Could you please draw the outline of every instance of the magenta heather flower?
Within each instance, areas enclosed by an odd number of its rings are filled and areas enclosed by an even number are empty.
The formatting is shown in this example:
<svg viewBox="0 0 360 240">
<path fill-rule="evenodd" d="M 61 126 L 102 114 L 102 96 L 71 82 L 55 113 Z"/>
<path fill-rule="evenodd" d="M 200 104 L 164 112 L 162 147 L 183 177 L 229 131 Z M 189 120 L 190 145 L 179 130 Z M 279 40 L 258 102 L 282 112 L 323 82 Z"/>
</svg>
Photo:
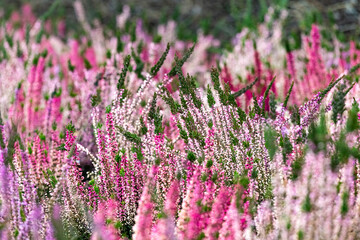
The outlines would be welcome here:
<svg viewBox="0 0 360 240">
<path fill-rule="evenodd" d="M 231 192 L 228 188 L 224 187 L 222 187 L 219 191 L 218 195 L 215 200 L 212 206 L 212 208 L 209 219 L 208 225 L 205 231 L 205 234 L 206 238 L 211 239 L 216 239 L 218 238 L 220 233 L 219 232 L 221 228 L 225 216 L 230 203 L 230 198 Z"/>
<path fill-rule="evenodd" d="M 152 167 L 149 174 L 148 178 L 147 183 L 144 188 L 140 200 L 139 205 L 135 219 L 135 224 L 133 229 L 134 233 L 133 239 L 151 239 L 151 230 L 153 223 L 152 218 L 153 218 L 152 214 L 153 214 L 154 203 L 152 201 L 151 190 L 153 189 L 153 185 L 156 177 L 157 167 Z"/>
</svg>

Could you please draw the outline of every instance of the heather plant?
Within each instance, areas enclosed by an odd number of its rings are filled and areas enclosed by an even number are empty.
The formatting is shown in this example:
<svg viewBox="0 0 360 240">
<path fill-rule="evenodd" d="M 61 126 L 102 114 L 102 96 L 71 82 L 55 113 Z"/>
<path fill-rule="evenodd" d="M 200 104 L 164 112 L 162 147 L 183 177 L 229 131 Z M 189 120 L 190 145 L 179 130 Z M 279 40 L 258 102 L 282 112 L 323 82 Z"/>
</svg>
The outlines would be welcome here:
<svg viewBox="0 0 360 240">
<path fill-rule="evenodd" d="M 0 30 L 1 50 L 0 74 L 1 107 L 0 130 L 0 233 L 2 239 L 319 239 L 355 239 L 359 234 L 359 169 L 360 151 L 359 66 L 358 49 L 353 41 L 348 50 L 334 38 L 336 49 L 331 51 L 322 48 L 319 26 L 313 25 L 309 36 L 304 35 L 302 49 L 292 49 L 291 42 L 281 43 L 281 22 L 286 13 L 276 18 L 271 9 L 257 32 L 246 30 L 234 38 L 234 50 L 212 55 L 204 50 L 218 44 L 218 40 L 200 33 L 197 44 L 175 40 L 174 22 L 159 27 L 160 41 L 143 31 L 139 20 L 134 28 L 127 27 L 128 8 L 118 18 L 119 33 L 105 35 L 99 23 L 93 27 L 84 19 L 84 11 L 80 2 L 75 2 L 77 17 L 85 32 L 79 39 L 61 40 L 28 12 L 20 22 L 10 21 Z"/>
</svg>

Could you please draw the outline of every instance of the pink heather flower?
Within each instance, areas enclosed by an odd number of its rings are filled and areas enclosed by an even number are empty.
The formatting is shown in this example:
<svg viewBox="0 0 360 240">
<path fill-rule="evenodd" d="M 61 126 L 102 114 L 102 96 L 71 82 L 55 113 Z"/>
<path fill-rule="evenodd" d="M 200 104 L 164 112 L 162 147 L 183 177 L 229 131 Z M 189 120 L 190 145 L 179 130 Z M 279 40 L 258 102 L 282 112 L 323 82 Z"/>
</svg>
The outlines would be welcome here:
<svg viewBox="0 0 360 240">
<path fill-rule="evenodd" d="M 257 210 L 257 214 L 254 220 L 256 228 L 257 233 L 257 237 L 262 238 L 260 239 L 265 239 L 269 236 L 269 230 L 267 229 L 270 229 L 274 227 L 274 221 L 272 213 L 271 204 L 269 201 L 263 201 L 259 206 Z M 273 235 L 270 234 L 270 238 L 275 238 L 275 234 Z"/>
<path fill-rule="evenodd" d="M 145 186 L 142 194 L 137 212 L 137 214 L 135 218 L 135 224 L 133 229 L 134 233 L 133 238 L 135 240 L 142 240 L 150 239 L 151 228 L 152 224 L 152 213 L 154 205 L 151 200 L 151 195 L 150 195 L 148 186 Z"/>
<path fill-rule="evenodd" d="M 292 52 L 288 52 L 290 53 L 287 53 L 287 65 L 288 71 L 290 75 L 290 80 L 292 80 L 296 82 L 296 71 L 295 66 L 293 53 Z M 287 81 L 287 87 L 291 85 L 288 82 Z"/>
<path fill-rule="evenodd" d="M 224 240 L 239 240 L 244 238 L 243 233 L 241 229 L 241 227 L 240 216 L 239 211 L 236 206 L 236 198 L 235 194 L 232 198 L 230 206 L 225 216 L 224 221 L 221 228 L 219 232 L 219 239 Z"/>
<path fill-rule="evenodd" d="M 226 187 L 223 186 L 220 190 L 218 195 L 215 200 L 215 201 L 212 206 L 212 208 L 209 219 L 208 225 L 205 231 L 205 235 L 207 239 L 212 239 L 210 240 L 216 239 L 218 238 L 220 230 L 230 202 L 230 195 L 231 191 Z"/>
<path fill-rule="evenodd" d="M 135 218 L 135 224 L 133 228 L 134 233 L 133 238 L 135 240 L 144 240 L 151 239 L 152 216 L 154 207 L 154 204 L 152 200 L 151 193 L 154 184 L 155 178 L 156 180 L 157 167 L 153 166 L 150 170 L 147 183 L 144 188 L 140 199 L 139 206 L 137 210 L 137 214 Z"/>
<path fill-rule="evenodd" d="M 174 180 L 168 192 L 165 203 L 164 208 L 165 215 L 166 214 L 171 216 L 175 216 L 177 212 L 178 206 L 179 194 L 180 194 L 179 190 L 180 185 L 178 180 Z"/>
<path fill-rule="evenodd" d="M 255 67 L 255 76 L 260 79 L 261 77 L 262 72 L 262 68 L 261 64 L 260 55 L 257 49 L 255 47 L 254 51 L 254 55 Z"/>
<path fill-rule="evenodd" d="M 203 197 L 203 193 L 201 187 L 201 182 L 199 181 L 200 175 L 200 171 L 196 170 L 190 181 L 187 186 L 186 194 L 183 200 L 182 206 L 177 223 L 177 232 L 179 239 L 189 239 L 197 237 L 200 233 L 201 227 L 201 212 L 200 214 L 201 208 L 201 201 Z"/>
<path fill-rule="evenodd" d="M 203 228 L 204 220 L 202 214 L 202 206 L 203 202 L 202 201 L 204 194 L 204 192 L 201 185 L 203 185 L 198 181 L 196 181 L 194 190 L 193 197 L 190 202 L 190 206 L 191 206 L 189 213 L 189 219 L 190 219 L 187 225 L 187 229 L 186 234 L 188 239 L 193 239 L 199 236 L 200 233 Z"/>
<path fill-rule="evenodd" d="M 96 56 L 94 49 L 91 47 L 87 49 L 86 49 L 85 53 L 85 57 L 89 62 L 92 68 L 92 69 L 96 70 L 97 69 L 97 65 Z"/>
<path fill-rule="evenodd" d="M 92 240 L 105 239 L 112 240 L 116 240 L 121 239 L 119 235 L 118 236 L 118 231 L 115 229 L 114 224 L 116 221 L 116 215 L 115 217 L 116 209 L 116 204 L 113 200 L 109 200 L 109 201 L 101 203 L 99 206 L 97 211 L 94 217 L 94 221 L 95 227 L 94 232 L 91 238 Z"/>
<path fill-rule="evenodd" d="M 179 190 L 179 182 L 178 180 L 174 180 L 168 192 L 165 203 L 164 208 L 164 216 L 158 220 L 157 224 L 154 227 L 152 231 L 152 239 L 157 239 L 166 240 L 168 239 L 173 240 L 177 239 L 175 232 L 175 217 L 177 210 L 178 206 Z"/>
<path fill-rule="evenodd" d="M 178 238 L 176 237 L 175 228 L 175 221 L 174 217 L 170 216 L 165 216 L 167 217 L 161 218 L 159 219 L 157 223 L 153 228 L 151 234 L 151 239 L 154 240 L 177 240 Z"/>
<path fill-rule="evenodd" d="M 51 118 L 50 123 L 52 124 L 54 122 L 58 124 L 60 124 L 62 117 L 62 115 L 60 111 L 61 105 L 61 97 L 53 97 L 51 101 Z"/>
</svg>

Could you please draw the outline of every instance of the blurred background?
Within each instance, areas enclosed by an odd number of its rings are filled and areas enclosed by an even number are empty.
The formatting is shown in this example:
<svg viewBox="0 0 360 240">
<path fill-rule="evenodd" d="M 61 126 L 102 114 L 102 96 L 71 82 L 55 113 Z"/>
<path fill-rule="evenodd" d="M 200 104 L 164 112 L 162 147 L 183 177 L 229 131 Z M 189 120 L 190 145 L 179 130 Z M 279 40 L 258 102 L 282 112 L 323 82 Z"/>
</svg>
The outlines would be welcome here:
<svg viewBox="0 0 360 240">
<path fill-rule="evenodd" d="M 96 18 L 109 30 L 116 30 L 116 16 L 121 13 L 124 5 L 130 6 L 132 19 L 142 18 L 145 29 L 151 32 L 160 24 L 173 20 L 177 22 L 178 39 L 196 41 L 197 30 L 201 29 L 207 34 L 211 34 L 221 41 L 223 47 L 229 46 L 232 37 L 244 27 L 255 29 L 258 23 L 263 21 L 270 5 L 277 10 L 286 9 L 288 13 L 284 28 L 284 36 L 296 35 L 300 32 L 309 32 L 312 23 L 316 22 L 332 30 L 340 40 L 359 39 L 360 33 L 360 0 L 346 0 L 342 1 L 336 0 L 261 0 L 148 0 L 82 0 L 89 23 L 93 23 Z M 65 20 L 67 32 L 80 33 L 81 28 L 76 18 L 73 7 L 74 0 L 60 0 L 52 12 L 51 21 Z M 33 0 L 29 1 L 19 0 L 0 0 L 0 6 L 4 20 L 10 17 L 12 11 L 18 9 L 25 3 L 30 3 L 37 16 L 42 16 L 51 6 L 54 0 Z"/>
</svg>

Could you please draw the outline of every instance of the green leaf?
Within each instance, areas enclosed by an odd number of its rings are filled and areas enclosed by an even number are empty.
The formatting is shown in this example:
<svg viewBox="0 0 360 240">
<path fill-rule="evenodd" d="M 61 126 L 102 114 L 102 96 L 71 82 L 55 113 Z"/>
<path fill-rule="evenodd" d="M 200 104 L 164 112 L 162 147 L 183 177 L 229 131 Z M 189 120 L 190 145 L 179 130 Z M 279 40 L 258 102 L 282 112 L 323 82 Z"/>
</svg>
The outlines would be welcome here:
<svg viewBox="0 0 360 240">
<path fill-rule="evenodd" d="M 101 95 L 101 90 L 99 89 L 97 89 L 97 93 L 96 95 L 92 95 L 90 101 L 91 99 L 91 103 L 92 107 L 96 107 L 96 106 L 100 105 L 100 104 L 102 101 L 101 97 L 100 93 Z"/>
<path fill-rule="evenodd" d="M 349 210 L 349 206 L 348 204 L 349 198 L 349 194 L 346 190 L 345 193 L 344 191 L 342 195 L 341 199 L 342 197 L 341 211 L 341 215 L 343 216 L 347 214 Z"/>
<path fill-rule="evenodd" d="M 152 77 L 156 76 L 156 75 L 160 69 L 164 62 L 167 56 L 170 49 L 170 44 L 168 43 L 165 51 L 160 58 L 156 64 L 152 67 L 150 73 Z"/>
<path fill-rule="evenodd" d="M 311 211 L 312 209 L 311 198 L 310 200 L 309 192 L 306 196 L 304 202 L 303 200 L 302 208 L 301 208 L 303 212 L 307 212 L 307 213 Z"/>
<path fill-rule="evenodd" d="M 268 151 L 270 159 L 273 160 L 273 159 L 278 148 L 278 147 L 276 143 L 277 137 L 277 133 L 274 129 L 270 127 L 266 127 L 264 132 L 265 146 Z"/>
<path fill-rule="evenodd" d="M 359 120 L 359 116 L 358 114 L 360 110 L 359 107 L 359 105 L 355 99 L 354 99 L 351 110 L 349 112 L 347 121 L 346 126 L 346 128 L 347 132 L 351 132 L 360 129 Z"/>
<path fill-rule="evenodd" d="M 93 187 L 95 192 L 99 195 L 100 193 L 100 189 L 98 185 L 94 185 Z"/>
<path fill-rule="evenodd" d="M 176 76 L 177 72 L 176 68 L 180 68 L 180 70 L 183 65 L 191 55 L 192 54 L 195 47 L 195 43 L 191 48 L 187 50 L 181 60 L 177 61 L 176 66 L 172 68 L 168 75 L 170 77 Z"/>
<path fill-rule="evenodd" d="M 208 84 L 207 91 L 207 99 L 209 107 L 212 108 L 215 104 L 216 102 L 212 93 L 212 92 L 210 88 Z"/>
<path fill-rule="evenodd" d="M 126 138 L 129 141 L 133 142 L 137 144 L 141 144 L 141 139 L 137 134 L 126 131 L 126 132 L 123 133 L 123 134 Z"/>
<path fill-rule="evenodd" d="M 264 117 L 265 115 L 265 102 L 268 96 L 270 89 L 272 86 L 276 78 L 276 76 L 274 76 L 272 80 L 268 86 L 264 94 L 262 101 L 262 110 L 261 112 Z"/>
<path fill-rule="evenodd" d="M 126 75 L 129 69 L 130 62 L 131 56 L 129 55 L 127 55 L 124 60 L 124 66 L 121 73 L 117 84 L 117 88 L 118 90 L 126 88 L 125 87 L 125 81 Z"/>
<path fill-rule="evenodd" d="M 211 168 L 213 166 L 213 162 L 210 158 L 210 160 L 208 160 L 206 164 L 206 168 Z"/>
<path fill-rule="evenodd" d="M 125 176 L 125 172 L 124 168 L 121 168 L 119 172 L 119 174 L 122 178 L 123 177 Z"/>
<path fill-rule="evenodd" d="M 190 151 L 189 151 L 187 155 L 187 159 L 191 162 L 195 162 L 196 158 L 196 156 L 194 152 Z"/>
<path fill-rule="evenodd" d="M 253 87 L 259 80 L 259 78 L 256 78 L 254 81 L 245 87 L 234 93 L 233 96 L 236 98 L 240 96 L 245 93 L 245 92 Z"/>
<path fill-rule="evenodd" d="M 290 87 L 290 88 L 287 94 L 284 102 L 283 107 L 286 108 L 289 98 L 293 88 L 294 82 L 293 80 Z"/>
<path fill-rule="evenodd" d="M 76 131 L 75 127 L 72 122 L 73 121 L 69 121 L 71 122 L 66 125 L 66 129 L 70 132 L 75 132 Z"/>
</svg>

